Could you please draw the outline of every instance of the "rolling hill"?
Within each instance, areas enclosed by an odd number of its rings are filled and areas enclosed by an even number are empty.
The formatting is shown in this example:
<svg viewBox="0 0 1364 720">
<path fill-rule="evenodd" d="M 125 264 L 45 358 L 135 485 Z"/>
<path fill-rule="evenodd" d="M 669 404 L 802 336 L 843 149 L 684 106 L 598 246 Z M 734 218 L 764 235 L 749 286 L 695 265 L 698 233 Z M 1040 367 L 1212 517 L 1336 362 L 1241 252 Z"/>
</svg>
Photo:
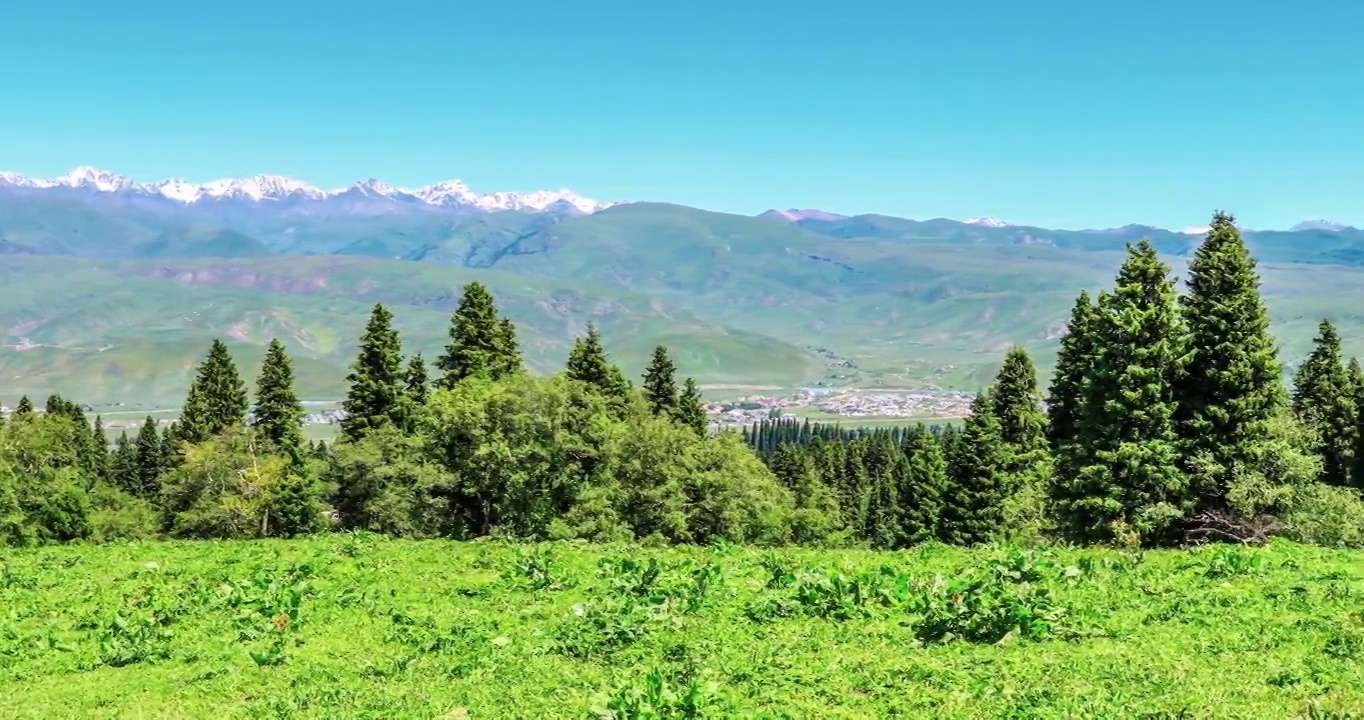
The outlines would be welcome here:
<svg viewBox="0 0 1364 720">
<path fill-rule="evenodd" d="M 1106 287 L 1121 260 L 1123 243 L 1150 236 L 1179 270 L 1199 237 L 1141 226 L 1079 232 L 1017 227 L 991 221 L 914 220 L 872 215 L 845 217 L 810 211 L 741 216 L 660 203 L 619 204 L 591 214 L 547 211 L 444 212 L 400 206 L 356 211 L 355 198 L 307 211 L 262 203 L 201 212 L 192 206 L 169 209 L 100 195 L 9 193 L 0 188 L 0 400 L 58 391 L 93 403 L 178 404 L 194 363 L 213 337 L 228 339 L 244 365 L 255 364 L 270 337 L 282 337 L 297 359 L 303 394 L 316 399 L 339 397 L 356 338 L 373 302 L 393 305 L 409 351 L 439 352 L 462 285 L 476 279 L 487 283 L 519 328 L 529 364 L 542 372 L 556 368 L 589 319 L 599 325 L 609 346 L 633 376 L 640 372 L 654 343 L 668 343 L 678 355 L 681 369 L 710 385 L 799 387 L 810 384 L 975 387 L 986 381 L 1011 343 L 1028 347 L 1046 371 L 1075 293 Z M 1364 319 L 1354 313 L 1364 286 L 1364 233 L 1352 228 L 1314 224 L 1295 231 L 1247 233 L 1248 241 L 1261 260 L 1266 294 L 1289 362 L 1303 355 L 1319 318 L 1339 320 L 1352 349 L 1364 351 Z"/>
</svg>

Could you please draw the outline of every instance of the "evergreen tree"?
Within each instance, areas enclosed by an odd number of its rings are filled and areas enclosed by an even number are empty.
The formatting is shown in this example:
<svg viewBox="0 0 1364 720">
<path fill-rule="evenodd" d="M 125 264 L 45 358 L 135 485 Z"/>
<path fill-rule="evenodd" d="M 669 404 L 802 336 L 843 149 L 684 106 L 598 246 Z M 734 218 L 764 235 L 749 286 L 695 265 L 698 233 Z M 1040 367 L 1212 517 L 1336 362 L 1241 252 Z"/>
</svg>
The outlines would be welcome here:
<svg viewBox="0 0 1364 720">
<path fill-rule="evenodd" d="M 967 545 L 986 542 L 1001 524 L 1004 495 L 1003 478 L 1007 458 L 1000 434 L 1000 425 L 994 413 L 990 396 L 983 391 L 976 396 L 949 458 L 949 483 L 943 504 L 943 511 L 939 531 L 941 539 L 952 544 Z"/>
<path fill-rule="evenodd" d="M 97 473 L 96 477 L 100 479 L 108 479 L 110 470 L 110 451 L 107 436 L 101 416 L 97 415 L 90 436 L 90 452 L 96 463 Z"/>
<path fill-rule="evenodd" d="M 1042 401 L 1033 363 L 1026 351 L 1019 347 L 1014 347 L 1007 354 L 990 393 L 994 412 L 1000 424 L 1000 434 L 1006 453 L 1005 472 L 1013 479 L 1036 476 L 1040 467 L 1048 461 L 1046 430 L 1048 421 L 1042 409 Z"/>
<path fill-rule="evenodd" d="M 215 339 L 206 358 L 200 365 L 181 413 L 176 432 L 179 440 L 192 443 L 201 443 L 229 428 L 242 425 L 247 414 L 248 404 L 246 389 L 227 347 L 222 341 Z"/>
<path fill-rule="evenodd" d="M 136 448 L 129 439 L 125 430 L 116 440 L 110 463 L 110 482 L 116 487 L 128 493 L 134 493 L 138 486 L 139 480 Z"/>
<path fill-rule="evenodd" d="M 1262 443 L 1270 420 L 1284 407 L 1285 395 L 1276 344 L 1270 333 L 1269 313 L 1261 298 L 1256 263 L 1248 251 L 1231 215 L 1218 212 L 1189 266 L 1188 293 L 1179 300 L 1187 336 L 1186 352 L 1175 392 L 1178 399 L 1176 421 L 1185 457 L 1202 469 L 1193 477 L 1201 506 L 1225 505 L 1231 468 L 1251 460 L 1257 444 Z"/>
<path fill-rule="evenodd" d="M 1115 291 L 1101 294 L 1094 330 L 1094 356 L 1083 394 L 1083 422 L 1077 443 L 1083 450 L 1076 475 L 1056 479 L 1057 509 L 1075 537 L 1086 539 L 1108 539 L 1121 528 L 1130 528 L 1148 543 L 1167 542 L 1191 501 L 1186 477 L 1179 467 L 1178 439 L 1174 420 L 1175 405 L 1174 384 L 1179 376 L 1183 329 L 1179 319 L 1173 280 L 1148 240 L 1128 248 L 1128 256 L 1118 274 Z"/>
<path fill-rule="evenodd" d="M 28 418 L 32 416 L 34 412 L 34 408 L 32 403 L 28 396 L 24 394 L 21 398 L 13 414 L 15 419 Z"/>
<path fill-rule="evenodd" d="M 420 352 L 413 355 L 409 362 L 405 378 L 407 398 L 418 408 L 424 406 L 429 398 L 429 383 L 427 371 L 422 354 Z"/>
<path fill-rule="evenodd" d="M 679 400 L 679 395 L 676 383 L 676 369 L 666 346 L 659 345 L 654 349 L 651 361 L 644 375 L 643 393 L 653 414 L 676 416 Z"/>
<path fill-rule="evenodd" d="M 594 324 L 588 323 L 586 337 L 576 339 L 570 352 L 565 371 L 566 376 L 595 388 L 602 396 L 612 401 L 619 407 L 623 408 L 628 401 L 630 391 L 619 369 L 609 363 L 600 335 Z"/>
<path fill-rule="evenodd" d="M 516 342 L 514 325 L 507 318 L 500 318 L 492 296 L 484 285 L 478 282 L 472 282 L 465 286 L 459 305 L 452 317 L 449 331 L 450 341 L 436 365 L 445 373 L 439 383 L 442 388 L 452 388 L 463 379 L 480 376 L 496 381 L 521 370 L 521 357 Z"/>
<path fill-rule="evenodd" d="M 1355 437 L 1355 405 L 1353 397 L 1353 384 L 1343 361 L 1339 338 L 1330 320 L 1322 320 L 1313 350 L 1295 374 L 1292 398 L 1292 408 L 1295 414 L 1317 437 L 1317 449 L 1323 460 L 1320 481 L 1332 485 L 1344 485 L 1348 483 Z"/>
<path fill-rule="evenodd" d="M 253 425 L 265 439 L 279 449 L 289 453 L 300 451 L 303 442 L 302 425 L 303 408 L 295 392 L 292 363 L 282 343 L 277 339 L 273 339 L 268 347 L 257 383 L 256 403 L 253 415 Z"/>
<path fill-rule="evenodd" d="M 131 483 L 124 488 L 136 496 L 154 500 L 160 493 L 161 489 L 160 479 L 166 467 L 163 444 L 154 419 L 149 415 L 145 420 L 136 439 L 133 458 L 135 471 L 129 479 Z"/>
<path fill-rule="evenodd" d="M 679 398 L 673 417 L 678 423 L 691 428 L 701 435 L 705 435 L 709 426 L 709 418 L 705 410 L 700 390 L 697 384 L 693 378 L 689 377 L 684 381 L 684 386 Z"/>
<path fill-rule="evenodd" d="M 903 480 L 899 489 L 900 527 L 903 544 L 910 545 L 929 540 L 937 535 L 940 516 L 948 485 L 948 464 L 936 435 L 920 425 L 910 431 L 902 442 L 902 450 L 906 458 Z"/>
<path fill-rule="evenodd" d="M 346 416 L 341 422 L 342 432 L 349 439 L 356 440 L 377 427 L 401 421 L 405 379 L 402 367 L 400 338 L 397 331 L 391 327 L 392 313 L 381 304 L 375 304 L 365 331 L 361 338 L 358 356 L 347 379 L 349 387 L 343 406 Z"/>
<path fill-rule="evenodd" d="M 1355 409 L 1352 461 L 1349 477 L 1350 484 L 1356 488 L 1364 488 L 1364 371 L 1356 358 L 1351 358 L 1348 367 L 1348 374 L 1351 385 L 1351 395 Z"/>
<path fill-rule="evenodd" d="M 1048 419 L 1047 434 L 1050 444 L 1058 459 L 1057 477 L 1071 477 L 1079 470 L 1067 461 L 1070 453 L 1064 451 L 1077 441 L 1083 421 L 1083 389 L 1085 380 L 1089 375 L 1095 352 L 1094 335 L 1097 311 L 1087 291 L 1082 291 L 1076 301 L 1065 334 L 1062 339 L 1053 378 L 1046 401 Z"/>
</svg>

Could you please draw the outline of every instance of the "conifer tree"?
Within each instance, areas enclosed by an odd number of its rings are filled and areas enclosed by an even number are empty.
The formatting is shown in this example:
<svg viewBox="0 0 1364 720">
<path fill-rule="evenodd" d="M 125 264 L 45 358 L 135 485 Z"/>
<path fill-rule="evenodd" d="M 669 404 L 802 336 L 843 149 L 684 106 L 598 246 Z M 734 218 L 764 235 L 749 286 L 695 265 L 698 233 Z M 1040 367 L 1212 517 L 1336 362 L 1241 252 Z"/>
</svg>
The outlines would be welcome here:
<svg viewBox="0 0 1364 720">
<path fill-rule="evenodd" d="M 1083 420 L 1083 388 L 1085 379 L 1089 375 L 1094 355 L 1094 328 L 1098 312 L 1087 291 L 1082 291 L 1074 304 L 1066 333 L 1062 338 L 1052 382 L 1046 399 L 1048 420 L 1047 437 L 1058 461 L 1057 477 L 1072 477 L 1079 469 L 1068 462 L 1066 449 L 1077 441 Z"/>
<path fill-rule="evenodd" d="M 303 443 L 302 424 L 303 409 L 295 391 L 292 363 L 282 343 L 277 339 L 273 339 L 268 347 L 257 382 L 256 401 L 253 417 L 253 425 L 265 439 L 279 449 L 291 453 L 299 451 Z"/>
<path fill-rule="evenodd" d="M 341 422 L 342 433 L 349 439 L 357 440 L 374 428 L 401 421 L 404 389 L 406 380 L 402 367 L 400 338 L 397 331 L 391 327 L 392 313 L 381 304 L 375 304 L 361 340 L 358 356 L 347 379 L 349 387 L 343 406 L 346 416 Z"/>
<path fill-rule="evenodd" d="M 1356 416 L 1352 382 L 1342 358 L 1340 341 L 1333 324 L 1327 319 L 1320 323 L 1313 350 L 1295 374 L 1292 401 L 1293 413 L 1317 436 L 1317 449 L 1323 461 L 1320 481 L 1332 485 L 1348 484 L 1354 444 Z"/>
<path fill-rule="evenodd" d="M 643 377 L 643 393 L 653 414 L 660 415 L 676 416 L 679 399 L 679 395 L 676 380 L 676 369 L 666 346 L 659 345 L 654 349 L 651 361 Z"/>
<path fill-rule="evenodd" d="M 418 352 L 412 356 L 407 367 L 405 379 L 407 397 L 415 406 L 420 407 L 425 405 L 429 398 L 429 383 L 427 371 L 422 354 Z"/>
<path fill-rule="evenodd" d="M 1351 385 L 1351 396 L 1353 401 L 1355 413 L 1351 467 L 1348 477 L 1350 485 L 1356 488 L 1364 488 L 1364 370 L 1356 358 L 1351 358 L 1348 367 L 1348 374 Z"/>
<path fill-rule="evenodd" d="M 949 459 L 949 483 L 943 504 L 943 511 L 939 530 L 941 539 L 952 544 L 968 545 L 986 542 L 1001 523 L 1004 497 L 1003 478 L 1007 459 L 1000 433 L 1000 425 L 994 413 L 992 400 L 986 391 L 976 395 Z"/>
<path fill-rule="evenodd" d="M 1231 215 L 1218 212 L 1189 266 L 1188 292 L 1179 300 L 1188 341 L 1176 390 L 1178 402 L 1176 420 L 1184 457 L 1194 461 L 1201 469 L 1194 479 L 1201 506 L 1225 505 L 1231 467 L 1252 460 L 1256 445 L 1262 442 L 1271 419 L 1284 407 L 1285 394 L 1276 343 L 1270 333 L 1269 313 L 1261 297 L 1255 259 L 1251 256 Z"/>
<path fill-rule="evenodd" d="M 1114 291 L 1101 294 L 1094 330 L 1094 356 L 1083 392 L 1083 424 L 1076 443 L 1082 448 L 1078 472 L 1053 484 L 1060 516 L 1075 536 L 1085 539 L 1108 539 L 1122 527 L 1129 527 L 1148 543 L 1167 542 L 1191 502 L 1187 479 L 1179 466 L 1179 450 L 1174 418 L 1176 400 L 1173 388 L 1181 369 L 1183 328 L 1179 319 L 1173 280 L 1148 240 L 1128 248 L 1128 256 L 1118 274 Z"/>
<path fill-rule="evenodd" d="M 1020 347 L 1014 347 L 1007 354 L 990 393 L 994 412 L 1000 424 L 1001 439 L 1006 453 L 1005 471 L 1013 481 L 1027 476 L 1036 477 L 1041 466 L 1048 462 L 1046 430 L 1047 420 L 1041 405 L 1042 400 L 1033 363 L 1027 352 Z"/>
<path fill-rule="evenodd" d="M 215 339 L 206 358 L 201 362 L 185 403 L 176 430 L 177 440 L 193 443 L 203 442 L 229 428 L 242 425 L 247 414 L 248 404 L 246 389 L 227 347 L 222 341 Z"/>
<path fill-rule="evenodd" d="M 908 545 L 924 542 L 936 536 L 943 503 L 948 484 L 948 465 L 941 446 L 935 435 L 921 425 L 910 430 L 903 442 L 902 449 L 906 459 L 902 483 L 899 489 L 900 529 L 903 544 Z"/>
<path fill-rule="evenodd" d="M 154 419 L 148 415 L 139 431 L 133 451 L 135 473 L 129 478 L 131 482 L 125 489 L 135 495 L 149 499 L 155 498 L 160 494 L 161 488 L 160 478 L 166 469 L 163 444 Z"/>
<path fill-rule="evenodd" d="M 26 394 L 19 401 L 13 414 L 16 419 L 31 417 L 35 411 L 31 401 Z"/>
<path fill-rule="evenodd" d="M 709 418 L 705 410 L 701 393 L 697 384 L 693 378 L 689 377 L 685 379 L 683 389 L 679 396 L 677 406 L 673 416 L 676 422 L 684 426 L 691 428 L 701 435 L 705 435 L 709 426 Z"/>
<path fill-rule="evenodd" d="M 138 486 L 139 479 L 136 449 L 124 430 L 116 440 L 110 463 L 110 482 L 116 487 L 131 494 Z"/>
<path fill-rule="evenodd" d="M 568 358 L 565 373 L 568 378 L 587 384 L 622 409 L 629 398 L 629 389 L 617 367 L 609 363 L 599 332 L 593 323 L 588 323 L 586 336 L 575 341 Z"/>
<path fill-rule="evenodd" d="M 110 452 L 108 440 L 101 415 L 97 415 L 90 435 L 90 452 L 96 463 L 97 477 L 101 479 L 107 479 L 110 471 Z"/>
<path fill-rule="evenodd" d="M 516 342 L 514 327 L 508 318 L 500 318 L 493 298 L 485 286 L 478 282 L 472 282 L 465 286 L 459 305 L 452 317 L 449 331 L 450 341 L 436 365 L 445 373 L 438 384 L 443 388 L 452 388 L 461 380 L 475 376 L 498 380 L 521 370 L 521 357 Z"/>
</svg>

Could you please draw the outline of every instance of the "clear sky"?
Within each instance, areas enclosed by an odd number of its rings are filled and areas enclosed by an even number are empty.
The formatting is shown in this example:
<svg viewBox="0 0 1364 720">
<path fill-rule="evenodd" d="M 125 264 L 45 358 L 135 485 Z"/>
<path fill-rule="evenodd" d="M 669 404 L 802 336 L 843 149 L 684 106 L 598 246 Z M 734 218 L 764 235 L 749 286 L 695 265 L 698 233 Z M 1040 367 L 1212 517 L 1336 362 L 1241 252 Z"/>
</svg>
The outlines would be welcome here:
<svg viewBox="0 0 1364 720">
<path fill-rule="evenodd" d="M 989 216 L 1052 227 L 1103 227 L 1137 222 L 1177 228 L 1206 222 L 1214 209 L 1226 209 L 1249 227 L 1280 227 L 1320 216 L 1364 226 L 1364 2 L 1125 1 L 772 2 L 766 0 L 583 2 L 302 2 L 243 0 L 228 2 L 8 2 L 0 20 L 0 168 L 42 177 L 88 163 L 147 181 L 279 173 L 330 188 L 373 176 L 407 187 L 458 177 L 479 191 L 566 188 L 600 199 L 661 200 L 747 214 L 783 206 L 925 218 Z"/>
</svg>

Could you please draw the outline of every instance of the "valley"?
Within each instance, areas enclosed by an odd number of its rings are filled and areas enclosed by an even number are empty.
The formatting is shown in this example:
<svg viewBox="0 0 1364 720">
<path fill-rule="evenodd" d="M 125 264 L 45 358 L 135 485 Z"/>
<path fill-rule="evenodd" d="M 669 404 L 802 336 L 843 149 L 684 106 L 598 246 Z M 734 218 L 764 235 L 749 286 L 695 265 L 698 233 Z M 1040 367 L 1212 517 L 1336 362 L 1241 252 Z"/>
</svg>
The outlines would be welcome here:
<svg viewBox="0 0 1364 720">
<path fill-rule="evenodd" d="M 529 368 L 547 373 L 561 366 L 571 342 L 593 321 L 628 376 L 638 378 L 654 345 L 674 347 L 679 370 L 707 386 L 709 400 L 727 401 L 748 393 L 726 386 L 769 385 L 785 398 L 798 390 L 975 390 L 993 376 L 1003 351 L 1015 343 L 1028 349 L 1047 373 L 1076 288 L 1098 289 L 1117 268 L 1125 242 L 1147 237 L 1179 267 L 1199 236 L 1136 225 L 1088 232 L 1019 227 L 996 221 L 911 220 L 874 215 L 850 217 L 810 211 L 741 216 L 659 203 L 606 204 L 580 199 L 558 205 L 472 194 L 422 190 L 434 203 L 371 183 L 328 194 L 269 177 L 201 187 L 195 201 L 184 202 L 117 176 L 88 169 L 66 185 L 0 180 L 0 402 L 63 391 L 95 405 L 139 410 L 178 406 L 191 370 L 213 337 L 222 337 L 246 366 L 258 364 L 268 340 L 279 336 L 296 359 L 301 395 L 321 401 L 338 400 L 365 316 L 376 301 L 397 309 L 404 349 L 431 357 L 440 352 L 461 286 L 475 279 L 487 284 L 518 328 Z M 1364 232 L 1317 223 L 1294 231 L 1247 232 L 1247 243 L 1260 259 L 1264 288 L 1289 367 L 1304 353 L 1317 320 L 1332 315 L 1348 338 L 1364 337 L 1363 319 L 1341 309 L 1356 306 L 1364 278 Z M 487 196 L 514 209 L 489 209 Z"/>
</svg>

